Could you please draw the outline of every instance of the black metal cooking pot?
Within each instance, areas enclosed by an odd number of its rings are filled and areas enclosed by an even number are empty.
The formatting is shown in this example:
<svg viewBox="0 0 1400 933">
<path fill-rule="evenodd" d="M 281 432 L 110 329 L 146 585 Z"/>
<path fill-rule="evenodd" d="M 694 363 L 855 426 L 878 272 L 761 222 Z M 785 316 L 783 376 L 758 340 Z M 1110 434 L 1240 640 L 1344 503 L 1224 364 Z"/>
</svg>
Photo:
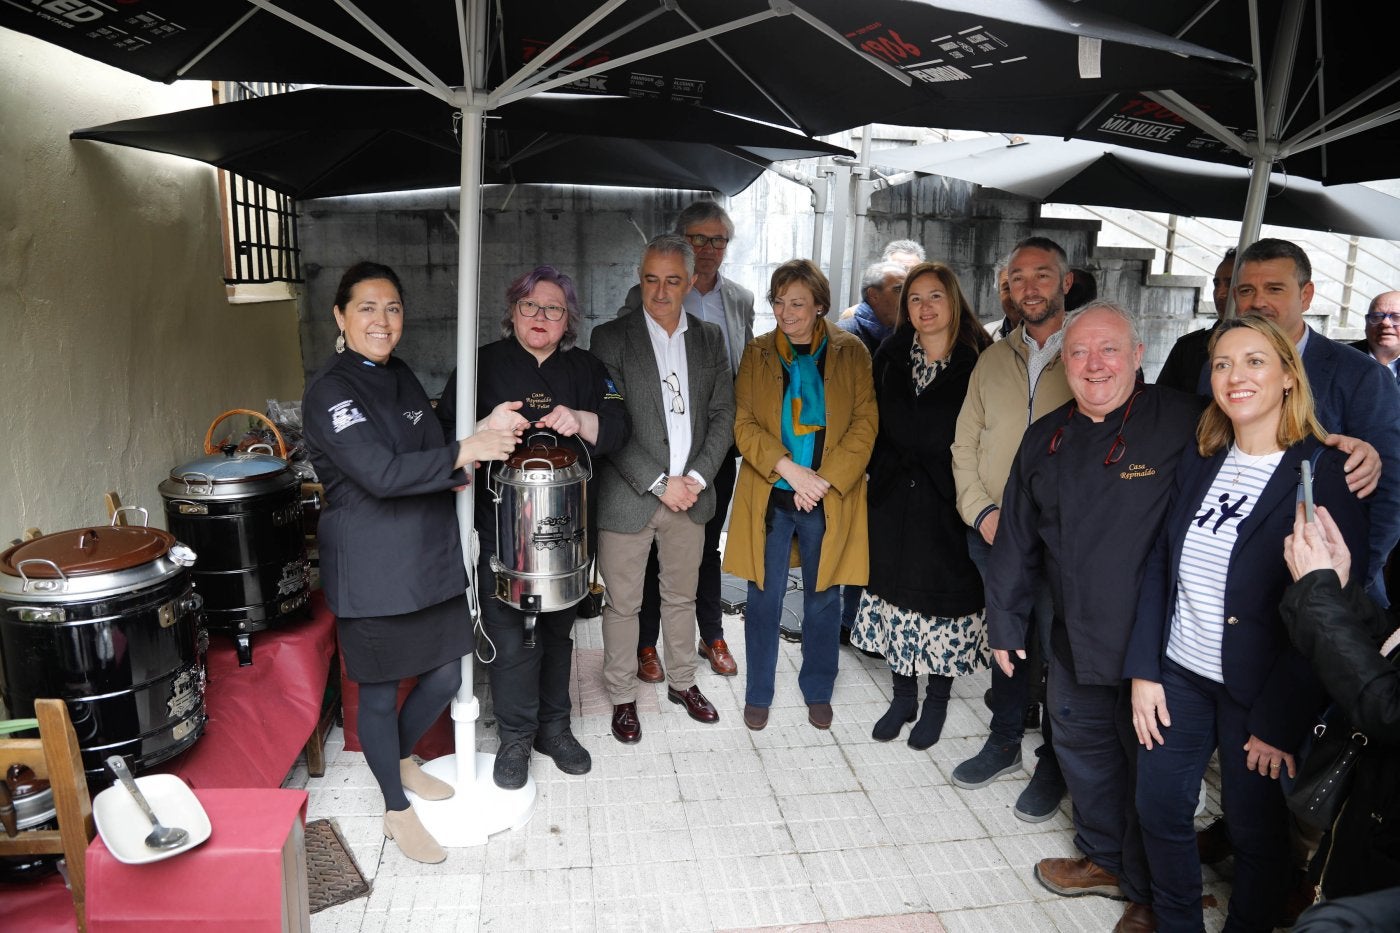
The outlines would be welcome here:
<svg viewBox="0 0 1400 933">
<path fill-rule="evenodd" d="M 190 570 L 195 553 L 158 528 L 113 526 L 83 528 L 46 535 L 0 552 L 0 692 L 12 717 L 33 717 L 36 697 L 64 698 L 77 735 L 89 781 L 105 785 L 103 760 L 113 753 L 128 758 L 139 773 L 194 744 L 206 725 L 204 641 Z"/>
<path fill-rule="evenodd" d="M 201 556 L 192 576 L 203 599 L 205 624 L 211 632 L 234 637 L 241 666 L 252 664 L 250 634 L 308 615 L 311 580 L 305 545 L 301 482 L 287 461 L 262 444 L 241 453 L 231 444 L 214 449 L 207 436 L 208 455 L 175 468 L 158 489 L 165 502 L 166 527 Z"/>
</svg>

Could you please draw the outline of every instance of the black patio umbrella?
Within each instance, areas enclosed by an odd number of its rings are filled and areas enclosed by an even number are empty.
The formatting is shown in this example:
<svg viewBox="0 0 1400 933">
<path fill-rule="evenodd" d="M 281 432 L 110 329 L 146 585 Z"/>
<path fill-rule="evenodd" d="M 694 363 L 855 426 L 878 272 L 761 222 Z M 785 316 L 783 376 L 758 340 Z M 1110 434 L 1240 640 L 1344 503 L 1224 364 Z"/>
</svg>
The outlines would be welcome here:
<svg viewBox="0 0 1400 933">
<path fill-rule="evenodd" d="M 1321 0 L 1160 0 L 1125 5 L 1117 0 L 1079 0 L 1085 9 L 1112 10 L 1137 23 L 1203 44 L 1251 62 L 1256 72 L 1253 83 L 1186 88 L 1164 85 L 1087 101 L 1057 129 L 1025 128 L 1199 159 L 1252 167 L 1254 181 L 1243 213 L 1242 244 L 1256 239 L 1271 172 L 1278 170 L 1332 184 L 1391 178 L 1400 174 L 1392 154 L 1400 141 L 1400 71 L 1395 62 L 1393 34 L 1376 19 L 1377 7 Z"/>
<path fill-rule="evenodd" d="M 101 141 L 205 161 L 299 199 L 459 185 L 462 158 L 451 105 L 411 89 L 317 88 L 113 123 L 74 131 L 70 138 Z M 547 94 L 501 107 L 487 122 L 482 183 L 553 183 L 714 190 L 730 196 L 745 190 L 770 162 L 827 155 L 852 155 L 851 151 L 763 124 L 693 106 L 657 101 Z"/>
<path fill-rule="evenodd" d="M 1028 135 L 1009 142 L 1001 137 L 989 137 L 872 152 L 871 163 L 892 169 L 953 177 L 1046 203 L 1087 204 L 1239 221 L 1251 180 L 1248 168 L 1200 161 L 1092 141 Z M 1263 221 L 1278 225 L 1400 240 L 1400 199 L 1358 184 L 1326 186 L 1310 179 L 1273 173 Z"/>
<path fill-rule="evenodd" d="M 1205 87 L 1248 79 L 1251 70 L 1233 59 L 1064 0 L 659 0 L 532 0 L 503 4 L 463 0 L 130 0 L 122 3 L 0 4 L 0 23 L 157 81 L 196 78 L 326 84 L 411 85 L 448 100 L 455 88 L 482 92 L 467 103 L 488 110 L 535 93 L 552 90 L 675 99 L 823 135 L 885 118 L 881 114 L 939 102 L 1028 101 L 1144 87 Z"/>
<path fill-rule="evenodd" d="M 0 24 L 156 80 L 195 78 L 325 84 L 407 84 L 461 111 L 460 238 L 458 273 L 458 435 L 470 433 L 475 406 L 478 269 L 484 122 L 488 114 L 516 100 L 557 89 L 687 101 L 819 135 L 886 119 L 891 113 L 946 101 L 977 102 L 993 113 L 1005 102 L 1061 93 L 1103 94 L 1146 86 L 1184 88 L 1248 79 L 1252 71 L 1234 59 L 1060 0 L 623 0 L 514 0 L 127 0 L 0 3 Z M 470 534 L 472 496 L 459 496 L 459 525 Z M 464 664 L 463 709 L 472 708 L 470 664 Z M 459 737 L 458 748 L 473 746 L 471 734 Z"/>
</svg>

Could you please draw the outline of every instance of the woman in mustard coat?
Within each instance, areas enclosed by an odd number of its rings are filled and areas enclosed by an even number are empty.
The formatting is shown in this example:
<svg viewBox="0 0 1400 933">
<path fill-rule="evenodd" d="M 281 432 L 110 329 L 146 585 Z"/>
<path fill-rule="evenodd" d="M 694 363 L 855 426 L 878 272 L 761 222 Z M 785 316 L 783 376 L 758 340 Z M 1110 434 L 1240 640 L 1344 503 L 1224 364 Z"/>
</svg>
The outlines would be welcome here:
<svg viewBox="0 0 1400 933">
<path fill-rule="evenodd" d="M 747 345 L 737 376 L 735 442 L 742 457 L 724 559 L 725 570 L 749 581 L 744 635 L 748 659 L 744 722 L 751 730 L 765 727 L 773 697 L 782 607 L 789 566 L 801 566 L 804 584 L 803 659 L 798 681 L 814 727 L 828 729 L 833 715 L 830 703 L 838 662 L 840 615 L 838 584 L 864 585 L 868 574 L 865 471 L 876 436 L 878 417 L 868 352 L 858 338 L 826 323 L 831 294 L 825 276 L 809 260 L 791 260 L 774 271 L 768 295 L 778 327 Z"/>
</svg>

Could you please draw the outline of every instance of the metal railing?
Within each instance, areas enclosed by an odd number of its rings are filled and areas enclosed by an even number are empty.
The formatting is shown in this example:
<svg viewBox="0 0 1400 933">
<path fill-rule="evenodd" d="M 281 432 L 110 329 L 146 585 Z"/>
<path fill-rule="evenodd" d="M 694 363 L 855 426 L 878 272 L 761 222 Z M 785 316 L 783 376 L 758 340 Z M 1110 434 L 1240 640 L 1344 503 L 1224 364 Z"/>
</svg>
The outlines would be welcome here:
<svg viewBox="0 0 1400 933">
<path fill-rule="evenodd" d="M 230 286 L 244 284 L 299 283 L 303 281 L 300 263 L 296 204 L 294 199 L 241 176 L 220 170 L 220 193 L 225 223 L 225 283 Z M 290 88 L 285 84 L 241 82 L 222 82 L 216 86 L 216 98 L 222 103 L 282 93 Z"/>
</svg>

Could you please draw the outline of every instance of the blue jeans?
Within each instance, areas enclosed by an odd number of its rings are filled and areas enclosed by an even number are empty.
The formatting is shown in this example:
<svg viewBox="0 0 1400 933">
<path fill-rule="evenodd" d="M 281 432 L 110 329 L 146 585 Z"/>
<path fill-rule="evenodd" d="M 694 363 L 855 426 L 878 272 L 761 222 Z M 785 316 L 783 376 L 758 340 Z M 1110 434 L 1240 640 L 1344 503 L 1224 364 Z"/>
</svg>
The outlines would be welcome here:
<svg viewBox="0 0 1400 933">
<path fill-rule="evenodd" d="M 1224 814 L 1234 852 L 1235 878 L 1225 930 L 1271 930 L 1285 897 L 1292 861 L 1288 832 L 1289 816 L 1280 783 L 1245 768 L 1249 710 L 1236 703 L 1223 685 L 1200 676 L 1167 659 L 1162 660 L 1162 684 L 1172 725 L 1161 729 L 1165 744 L 1138 750 L 1136 802 L 1151 873 L 1154 913 L 1161 931 L 1200 930 L 1202 883 L 1193 816 L 1200 785 L 1212 753 L 1218 749 Z"/>
<path fill-rule="evenodd" d="M 772 705 L 779 641 L 779 627 L 788 575 L 792 539 L 796 535 L 804 588 L 801 650 L 803 658 L 798 681 L 806 703 L 830 703 L 838 666 L 840 615 L 838 588 L 815 589 L 825 525 L 824 512 L 819 508 L 811 512 L 773 508 L 764 548 L 764 589 L 750 581 L 745 615 L 746 675 L 745 704 L 766 708 Z"/>
</svg>

